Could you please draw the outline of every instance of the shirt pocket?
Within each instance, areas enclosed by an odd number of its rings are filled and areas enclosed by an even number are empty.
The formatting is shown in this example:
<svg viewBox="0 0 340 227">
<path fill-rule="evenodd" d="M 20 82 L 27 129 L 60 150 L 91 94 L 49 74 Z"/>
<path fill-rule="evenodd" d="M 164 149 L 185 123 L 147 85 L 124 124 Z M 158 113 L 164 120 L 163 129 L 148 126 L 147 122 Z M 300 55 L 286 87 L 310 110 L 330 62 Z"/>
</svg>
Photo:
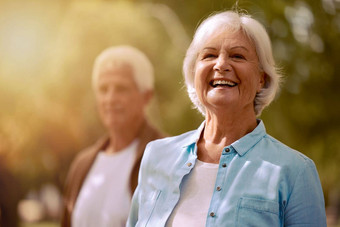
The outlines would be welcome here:
<svg viewBox="0 0 340 227">
<path fill-rule="evenodd" d="M 143 199 L 142 204 L 140 211 L 140 215 L 139 220 L 137 226 L 147 226 L 149 221 L 150 220 L 153 213 L 155 207 L 160 196 L 161 192 L 161 190 L 157 190 L 150 193 L 150 194 Z"/>
<path fill-rule="evenodd" d="M 271 227 L 280 226 L 280 217 L 279 213 L 280 213 L 279 203 L 274 201 L 245 197 L 239 199 L 237 208 L 236 223 L 236 227 L 245 227 L 243 226 L 252 227 L 260 227 L 269 226 Z"/>
</svg>

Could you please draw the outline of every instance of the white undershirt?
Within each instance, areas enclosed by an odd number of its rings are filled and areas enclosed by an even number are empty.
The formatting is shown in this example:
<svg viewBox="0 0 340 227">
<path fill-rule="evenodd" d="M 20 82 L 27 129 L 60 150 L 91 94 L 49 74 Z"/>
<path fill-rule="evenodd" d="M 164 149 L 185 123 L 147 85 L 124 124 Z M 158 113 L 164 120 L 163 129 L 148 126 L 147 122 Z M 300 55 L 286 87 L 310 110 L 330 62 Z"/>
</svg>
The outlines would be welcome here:
<svg viewBox="0 0 340 227">
<path fill-rule="evenodd" d="M 129 186 L 129 177 L 133 165 L 138 144 L 138 140 L 135 140 L 126 148 L 114 154 L 108 154 L 104 152 L 99 152 L 86 178 L 78 196 L 72 216 L 72 227 L 121 227 L 125 226 L 129 211 L 131 198 Z"/>
<path fill-rule="evenodd" d="M 207 163 L 197 160 L 195 166 L 189 174 L 184 177 L 182 181 L 180 191 L 180 199 L 168 220 L 166 226 L 169 227 L 204 227 L 206 222 L 207 217 L 211 199 L 214 189 L 216 177 L 218 169 L 218 164 Z"/>
</svg>

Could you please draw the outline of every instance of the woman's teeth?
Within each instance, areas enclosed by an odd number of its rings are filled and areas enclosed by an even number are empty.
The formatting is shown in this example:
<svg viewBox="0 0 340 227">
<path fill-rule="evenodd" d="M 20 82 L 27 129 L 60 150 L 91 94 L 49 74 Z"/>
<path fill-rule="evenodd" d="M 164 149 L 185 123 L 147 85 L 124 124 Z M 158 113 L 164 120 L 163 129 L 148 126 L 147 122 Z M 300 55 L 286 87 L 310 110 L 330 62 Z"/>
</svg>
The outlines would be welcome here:
<svg viewBox="0 0 340 227">
<path fill-rule="evenodd" d="M 237 83 L 231 81 L 223 80 L 215 80 L 210 83 L 211 85 L 211 86 L 215 87 L 220 86 L 224 86 L 233 87 L 237 85 Z"/>
</svg>

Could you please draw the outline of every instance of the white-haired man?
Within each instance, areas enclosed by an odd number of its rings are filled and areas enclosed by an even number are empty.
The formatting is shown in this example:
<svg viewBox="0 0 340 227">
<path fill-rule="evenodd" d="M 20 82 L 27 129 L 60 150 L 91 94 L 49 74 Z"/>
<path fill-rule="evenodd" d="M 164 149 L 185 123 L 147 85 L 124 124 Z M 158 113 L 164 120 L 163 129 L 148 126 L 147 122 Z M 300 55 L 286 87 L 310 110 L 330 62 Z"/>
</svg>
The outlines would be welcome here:
<svg viewBox="0 0 340 227">
<path fill-rule="evenodd" d="M 100 117 L 108 135 L 100 139 L 97 143 L 78 154 L 71 166 L 65 183 L 64 200 L 64 207 L 62 221 L 62 227 L 106 226 L 117 227 L 125 226 L 130 207 L 131 197 L 137 185 L 138 173 L 141 159 L 146 145 L 149 141 L 161 138 L 162 134 L 151 126 L 146 119 L 144 110 L 153 95 L 153 67 L 147 57 L 137 49 L 129 46 L 119 46 L 106 49 L 96 59 L 93 70 L 93 87 Z"/>
</svg>

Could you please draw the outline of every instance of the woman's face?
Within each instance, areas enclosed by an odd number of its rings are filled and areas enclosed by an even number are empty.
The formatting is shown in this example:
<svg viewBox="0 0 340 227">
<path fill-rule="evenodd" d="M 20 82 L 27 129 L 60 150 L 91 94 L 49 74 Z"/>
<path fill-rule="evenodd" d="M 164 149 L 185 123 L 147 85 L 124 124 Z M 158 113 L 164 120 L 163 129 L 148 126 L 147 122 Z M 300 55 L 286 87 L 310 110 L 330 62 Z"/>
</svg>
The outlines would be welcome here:
<svg viewBox="0 0 340 227">
<path fill-rule="evenodd" d="M 264 81 L 264 73 L 260 71 L 259 63 L 254 44 L 240 31 L 232 33 L 227 31 L 211 35 L 203 45 L 196 61 L 195 72 L 195 86 L 196 92 L 201 102 L 205 107 L 207 112 L 211 111 L 228 110 L 241 114 L 245 111 L 250 111 L 254 112 L 254 99 L 256 94 L 263 87 Z"/>
</svg>

